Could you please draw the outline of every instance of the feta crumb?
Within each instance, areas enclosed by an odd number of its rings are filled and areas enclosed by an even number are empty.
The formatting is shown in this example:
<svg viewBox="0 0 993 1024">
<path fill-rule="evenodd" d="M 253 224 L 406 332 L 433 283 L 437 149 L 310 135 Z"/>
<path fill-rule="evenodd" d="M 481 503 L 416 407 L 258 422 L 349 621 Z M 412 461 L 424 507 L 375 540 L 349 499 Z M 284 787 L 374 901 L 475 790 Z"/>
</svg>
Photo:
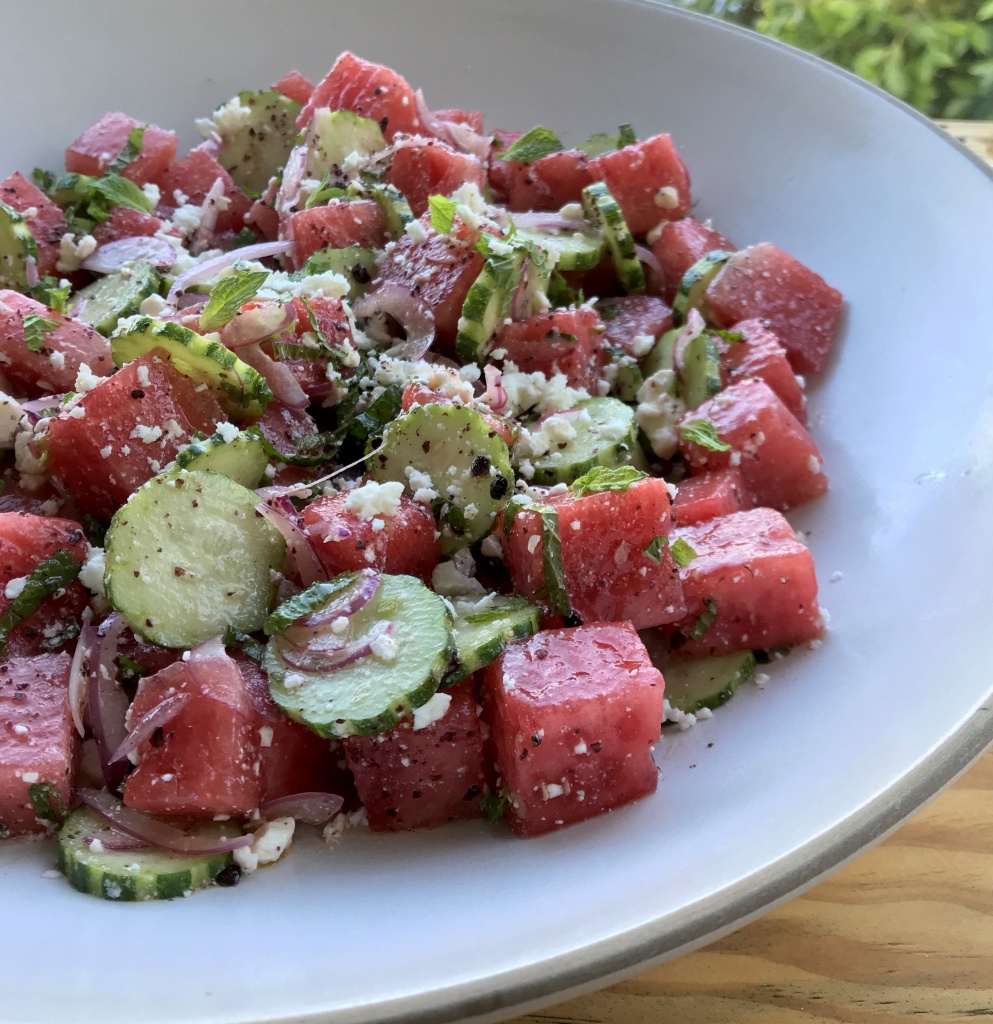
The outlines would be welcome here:
<svg viewBox="0 0 993 1024">
<path fill-rule="evenodd" d="M 637 394 L 636 420 L 648 439 L 655 454 L 662 458 L 672 458 L 678 447 L 677 424 L 686 411 L 685 403 L 673 393 L 675 389 L 675 372 L 670 369 L 661 369 L 644 381 Z"/>
<path fill-rule="evenodd" d="M 53 369 L 60 371 L 65 368 L 65 356 L 61 351 L 53 350 L 49 354 L 49 362 Z"/>
<path fill-rule="evenodd" d="M 80 268 L 84 260 L 96 250 L 97 246 L 96 239 L 91 235 L 87 234 L 78 239 L 71 233 L 65 233 L 61 237 L 59 245 L 59 255 L 56 265 L 56 269 L 63 273 L 72 273 Z"/>
<path fill-rule="evenodd" d="M 355 514 L 361 519 L 367 521 L 379 516 L 391 519 L 398 510 L 404 487 L 402 483 L 395 481 L 381 483 L 370 481 L 348 492 L 345 502 L 345 508 Z"/>
<path fill-rule="evenodd" d="M 295 829 L 295 820 L 291 817 L 280 817 L 267 822 L 255 832 L 251 845 L 236 849 L 232 855 L 235 862 L 244 873 L 251 873 L 257 870 L 259 866 L 275 862 L 279 860 L 291 843 Z"/>
<path fill-rule="evenodd" d="M 78 579 L 88 591 L 100 597 L 104 597 L 105 552 L 102 547 L 91 546 L 80 570 Z"/>
<path fill-rule="evenodd" d="M 333 634 L 340 635 L 344 633 L 347 629 L 350 622 L 346 616 L 339 616 L 332 620 L 330 627 Z"/>
<path fill-rule="evenodd" d="M 156 293 L 154 293 L 143 299 L 138 308 L 139 315 L 156 318 L 165 311 L 171 308 L 164 298 Z"/>
<path fill-rule="evenodd" d="M 5 588 L 4 595 L 8 600 L 15 600 L 23 591 L 29 578 L 28 576 L 14 577 L 8 582 Z"/>
<path fill-rule="evenodd" d="M 391 663 L 395 661 L 399 650 L 399 645 L 392 637 L 385 633 L 378 636 L 370 643 L 370 647 L 372 654 L 380 660 L 387 663 Z"/>
<path fill-rule="evenodd" d="M 498 536 L 492 534 L 483 539 L 480 548 L 481 554 L 486 557 L 502 560 L 503 554 L 502 544 Z"/>
<path fill-rule="evenodd" d="M 142 440 L 146 444 L 150 444 L 162 437 L 163 431 L 161 427 L 157 425 L 151 427 L 140 423 L 138 423 L 131 432 L 129 437 Z"/>
<path fill-rule="evenodd" d="M 633 356 L 640 358 L 648 354 L 655 345 L 655 339 L 652 335 L 646 334 L 640 334 L 633 337 L 631 341 L 631 351 Z"/>
<path fill-rule="evenodd" d="M 405 233 L 416 243 L 420 244 L 427 242 L 428 236 L 423 226 L 420 221 L 415 219 L 410 221 L 405 228 Z"/>
<path fill-rule="evenodd" d="M 81 363 L 78 370 L 74 386 L 74 391 L 79 394 L 84 394 L 90 391 L 101 382 L 102 378 L 93 373 L 90 368 L 86 363 Z"/>
<path fill-rule="evenodd" d="M 268 726 L 262 726 L 259 728 L 260 746 L 264 748 L 268 748 L 272 746 L 274 731 L 272 727 Z"/>
<path fill-rule="evenodd" d="M 18 426 L 23 414 L 23 409 L 17 400 L 0 391 L 0 448 L 7 449 L 13 448 Z"/>
<path fill-rule="evenodd" d="M 99 453 L 102 458 L 106 459 L 112 454 L 113 450 L 113 445 L 108 445 L 101 449 Z"/>
<path fill-rule="evenodd" d="M 470 595 L 481 595 L 485 593 L 484 587 L 476 580 L 462 573 L 453 561 L 445 561 L 439 563 L 435 568 L 432 574 L 432 588 L 436 594 L 446 597 L 452 597 Z"/>
<path fill-rule="evenodd" d="M 215 423 L 215 432 L 220 435 L 223 441 L 227 443 L 231 443 L 238 437 L 240 432 L 238 427 L 231 423 L 226 421 L 219 421 Z"/>
<path fill-rule="evenodd" d="M 452 701 L 451 694 L 440 692 L 434 694 L 425 704 L 413 711 L 413 730 L 418 731 L 428 727 L 445 717 Z"/>
<path fill-rule="evenodd" d="M 757 687 L 761 689 L 764 689 L 770 681 L 770 676 L 766 673 L 757 673 L 754 677 L 754 681 Z"/>
</svg>

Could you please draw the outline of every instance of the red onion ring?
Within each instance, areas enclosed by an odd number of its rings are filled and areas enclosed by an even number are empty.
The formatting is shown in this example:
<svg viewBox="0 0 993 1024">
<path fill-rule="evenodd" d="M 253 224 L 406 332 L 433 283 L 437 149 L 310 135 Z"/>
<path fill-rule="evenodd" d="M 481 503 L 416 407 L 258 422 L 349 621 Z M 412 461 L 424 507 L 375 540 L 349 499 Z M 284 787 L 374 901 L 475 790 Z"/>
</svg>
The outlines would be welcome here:
<svg viewBox="0 0 993 1024">
<path fill-rule="evenodd" d="M 101 274 L 109 274 L 119 270 L 126 265 L 139 261 L 149 262 L 156 267 L 170 267 L 176 262 L 177 252 L 170 244 L 163 239 L 152 236 L 123 237 L 103 244 L 81 263 L 82 268 L 88 271 Z"/>
<path fill-rule="evenodd" d="M 508 403 L 509 397 L 502 385 L 502 372 L 494 366 L 488 364 L 482 368 L 486 382 L 486 389 L 481 398 L 489 407 L 492 412 L 499 413 L 505 409 Z"/>
<path fill-rule="evenodd" d="M 190 698 L 191 694 L 187 692 L 180 692 L 167 697 L 139 720 L 136 724 L 133 721 L 131 730 L 127 736 L 111 754 L 109 760 L 111 764 L 124 760 L 145 740 L 151 737 L 156 730 L 165 726 L 177 716 Z"/>
<path fill-rule="evenodd" d="M 359 611 L 375 596 L 381 581 L 380 571 L 370 568 L 361 570 L 355 582 L 340 597 L 329 603 L 302 622 L 303 627 L 318 628 L 327 625 L 339 617 L 349 617 Z"/>
<path fill-rule="evenodd" d="M 275 398 L 291 408 L 304 409 L 309 406 L 310 400 L 289 368 L 283 363 L 274 360 L 263 351 L 256 341 L 239 347 L 239 358 L 259 372 L 265 379 Z"/>
<path fill-rule="evenodd" d="M 71 716 L 80 738 L 86 736 L 86 718 L 90 672 L 93 653 L 99 640 L 97 628 L 93 623 L 84 623 L 79 634 L 70 669 L 68 688 L 68 697 Z"/>
<path fill-rule="evenodd" d="M 651 249 L 636 243 L 635 248 L 639 261 L 649 268 L 658 275 L 661 280 L 664 280 L 665 274 L 663 267 Z"/>
<path fill-rule="evenodd" d="M 307 145 L 298 145 L 291 150 L 284 167 L 282 178 L 274 203 L 274 208 L 279 217 L 281 225 L 297 207 L 300 201 L 302 183 L 306 176 Z"/>
<path fill-rule="evenodd" d="M 166 298 L 170 304 L 175 305 L 177 296 L 189 286 L 207 279 L 239 261 L 255 261 L 288 253 L 292 247 L 292 243 L 288 241 L 259 243 L 234 249 L 228 252 L 199 263 L 176 278 Z"/>
<path fill-rule="evenodd" d="M 396 343 L 388 351 L 392 357 L 415 361 L 423 358 L 435 339 L 435 323 L 433 314 L 422 301 L 417 298 L 410 289 L 396 282 L 385 282 L 352 305 L 352 312 L 358 318 L 369 318 L 384 314 L 395 319 L 405 333 L 405 340 Z"/>
<path fill-rule="evenodd" d="M 426 104 L 422 90 L 418 89 L 415 93 L 415 107 L 423 128 L 428 132 L 455 150 L 473 155 L 483 161 L 488 158 L 493 142 L 492 136 L 484 136 L 477 132 L 469 125 L 452 122 L 438 118 Z"/>
<path fill-rule="evenodd" d="M 530 314 L 531 298 L 527 275 L 531 260 L 530 256 L 526 256 L 522 264 L 520 277 L 512 296 L 509 311 L 511 319 L 516 323 L 527 319 Z"/>
<path fill-rule="evenodd" d="M 100 639 L 96 652 L 96 663 L 89 673 L 88 699 L 90 720 L 104 778 L 108 788 L 115 791 L 123 780 L 126 768 L 123 763 L 111 763 L 111 755 L 127 737 L 125 719 L 129 705 L 128 697 L 118 684 L 115 662 L 118 643 L 126 624 L 120 613 L 113 613 L 99 628 Z"/>
<path fill-rule="evenodd" d="M 266 301 L 246 310 L 239 311 L 220 331 L 221 341 L 228 349 L 235 350 L 250 344 L 257 344 L 275 337 L 283 333 L 296 322 L 296 316 L 292 305 Z"/>
<path fill-rule="evenodd" d="M 308 537 L 299 525 L 296 511 L 285 494 L 272 497 L 256 506 L 257 511 L 267 519 L 283 536 L 287 545 L 285 566 L 287 574 L 298 578 L 305 587 L 327 576 L 318 560 Z"/>
<path fill-rule="evenodd" d="M 260 814 L 264 819 L 271 820 L 275 818 L 287 816 L 308 825 L 322 825 L 341 809 L 345 801 L 339 794 L 318 792 L 305 792 L 282 796 L 266 802 L 260 808 Z"/>
<path fill-rule="evenodd" d="M 703 317 L 697 309 L 694 307 L 689 310 L 686 323 L 675 340 L 673 347 L 673 365 L 677 373 L 681 374 L 685 367 L 685 355 L 688 345 L 705 330 L 706 325 Z"/>
<path fill-rule="evenodd" d="M 309 650 L 302 652 L 283 642 L 283 637 L 275 637 L 275 644 L 281 659 L 296 671 L 307 674 L 320 674 L 344 667 L 372 654 L 372 644 L 381 637 L 389 634 L 393 628 L 393 622 L 378 622 L 363 639 L 344 644 L 339 648 L 331 652 Z"/>
<path fill-rule="evenodd" d="M 251 845 L 253 838 L 250 834 L 215 840 L 191 836 L 174 826 L 148 816 L 125 805 L 110 793 L 81 787 L 77 792 L 83 803 L 99 814 L 119 831 L 154 846 L 174 853 L 207 855 L 228 852 Z"/>
</svg>

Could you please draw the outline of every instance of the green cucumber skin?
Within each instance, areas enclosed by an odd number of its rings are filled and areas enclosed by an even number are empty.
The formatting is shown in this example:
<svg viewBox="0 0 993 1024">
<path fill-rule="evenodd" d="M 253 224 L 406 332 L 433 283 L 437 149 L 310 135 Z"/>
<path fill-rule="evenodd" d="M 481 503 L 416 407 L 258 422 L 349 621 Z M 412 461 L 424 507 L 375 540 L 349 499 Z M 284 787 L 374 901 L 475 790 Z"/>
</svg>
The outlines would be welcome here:
<svg viewBox="0 0 993 1024">
<path fill-rule="evenodd" d="M 21 214 L 6 203 L 0 202 L 0 283 L 18 291 L 27 290 L 27 257 L 38 258 L 37 244 Z"/>
<path fill-rule="evenodd" d="M 173 466 L 175 470 L 201 471 L 206 470 L 218 472 L 244 487 L 252 489 L 260 485 L 269 459 L 262 442 L 257 435 L 243 431 L 230 441 L 225 441 L 221 434 L 215 434 L 202 440 L 192 442 L 178 454 Z"/>
<path fill-rule="evenodd" d="M 685 272 L 673 302 L 673 318 L 678 325 L 684 323 L 691 308 L 698 308 L 703 298 L 703 294 L 710 282 L 734 253 L 724 250 L 712 250 L 704 255 Z"/>
<path fill-rule="evenodd" d="M 161 276 L 150 263 L 140 262 L 131 265 L 129 276 L 125 277 L 121 274 L 111 274 L 97 280 L 81 289 L 76 296 L 77 301 L 83 298 L 84 304 L 77 318 L 90 325 L 104 336 L 109 336 L 117 327 L 122 318 L 138 314 L 141 302 L 158 291 L 162 282 Z"/>
<path fill-rule="evenodd" d="M 752 652 L 746 651 L 735 654 L 713 658 L 693 660 L 669 660 L 660 667 L 666 682 L 665 695 L 671 706 L 685 713 L 695 713 L 704 708 L 713 710 L 728 702 L 734 695 L 738 687 L 753 677 L 758 662 Z"/>
<path fill-rule="evenodd" d="M 635 248 L 634 238 L 627 225 L 619 205 L 603 182 L 595 182 L 582 190 L 582 204 L 588 220 L 602 232 L 607 248 L 611 255 L 618 278 L 625 291 L 630 294 L 644 294 L 646 287 L 646 278 Z"/>
<path fill-rule="evenodd" d="M 456 667 L 451 670 L 444 680 L 444 687 L 452 686 L 493 662 L 499 657 L 507 643 L 533 634 L 540 629 L 540 610 L 522 597 L 501 598 L 501 604 L 506 604 L 505 614 L 484 624 L 473 624 L 456 618 L 453 629 Z M 491 627 L 485 630 L 478 628 L 482 625 Z M 472 636 L 473 631 L 483 635 Z"/>
</svg>

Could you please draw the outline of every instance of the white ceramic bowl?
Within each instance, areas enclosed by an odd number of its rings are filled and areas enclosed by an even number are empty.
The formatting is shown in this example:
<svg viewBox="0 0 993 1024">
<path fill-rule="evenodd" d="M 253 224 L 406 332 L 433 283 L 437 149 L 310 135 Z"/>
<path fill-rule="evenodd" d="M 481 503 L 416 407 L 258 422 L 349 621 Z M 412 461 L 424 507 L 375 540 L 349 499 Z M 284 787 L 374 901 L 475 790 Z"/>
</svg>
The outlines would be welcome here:
<svg viewBox="0 0 993 1024">
<path fill-rule="evenodd" d="M 657 796 L 604 818 L 536 841 L 519 841 L 482 823 L 401 836 L 349 835 L 332 854 L 315 842 L 233 891 L 216 889 L 184 902 L 130 906 L 102 903 L 43 876 L 51 851 L 37 843 L 0 850 L 0 1020 L 132 1024 L 495 1020 L 685 950 L 745 921 L 851 857 L 931 797 L 979 752 L 993 732 L 989 636 L 993 437 L 989 301 L 993 291 L 993 192 L 988 171 L 920 117 L 842 72 L 758 37 L 647 3 L 600 0 L 433 0 L 424 3 L 182 0 L 153 5 L 110 0 L 86 8 L 62 1 L 7 9 L 8 41 L 22 55 L 0 67 L 5 96 L 3 170 L 57 165 L 65 142 L 106 109 L 123 109 L 193 137 L 192 121 L 241 88 L 265 86 L 291 65 L 319 78 L 343 48 L 398 67 L 433 104 L 482 109 L 490 126 L 550 125 L 571 141 L 630 120 L 642 134 L 669 129 L 692 170 L 698 209 L 739 245 L 774 240 L 844 291 L 850 309 L 835 359 L 812 389 L 811 420 L 832 480 L 831 495 L 795 516 L 814 552 L 832 628 L 820 651 L 796 653 L 775 667 L 767 690 L 750 688 L 708 722 L 685 734 L 666 734 L 658 752 L 663 777 Z"/>
</svg>

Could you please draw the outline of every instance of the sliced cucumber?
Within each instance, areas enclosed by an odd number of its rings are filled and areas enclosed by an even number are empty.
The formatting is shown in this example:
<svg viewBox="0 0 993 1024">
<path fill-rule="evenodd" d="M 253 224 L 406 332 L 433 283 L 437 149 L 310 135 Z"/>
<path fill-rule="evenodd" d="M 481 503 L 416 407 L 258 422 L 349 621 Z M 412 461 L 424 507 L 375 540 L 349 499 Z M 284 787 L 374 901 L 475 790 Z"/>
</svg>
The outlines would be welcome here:
<svg viewBox="0 0 993 1024">
<path fill-rule="evenodd" d="M 641 369 L 635 362 L 631 362 L 626 359 L 627 354 L 624 349 L 617 347 L 608 347 L 607 352 L 609 359 L 621 363 L 616 368 L 611 389 L 614 396 L 627 403 L 636 403 L 637 393 L 644 382 L 644 376 Z"/>
<path fill-rule="evenodd" d="M 584 231 L 577 222 L 577 230 L 572 233 L 562 232 L 555 234 L 533 230 L 517 230 L 515 237 L 528 241 L 545 250 L 554 250 L 558 255 L 554 269 L 561 271 L 579 271 L 593 269 L 599 264 L 605 253 L 606 245 L 602 232 L 583 224 Z"/>
<path fill-rule="evenodd" d="M 110 335 L 112 353 L 116 366 L 121 366 L 157 348 L 165 350 L 172 365 L 178 370 L 199 383 L 205 383 L 214 391 L 228 415 L 239 421 L 260 419 L 273 396 L 264 378 L 254 369 L 242 361 L 230 350 L 218 342 L 212 341 L 177 323 L 157 320 L 145 317 L 130 317 Z"/>
<path fill-rule="evenodd" d="M 367 156 L 384 149 L 386 142 L 378 123 L 346 109 L 331 110 L 327 107 L 316 110 L 306 132 L 304 142 L 307 151 L 305 173 L 307 177 L 321 179 L 325 174 L 338 173 L 348 156 L 354 152 Z"/>
<path fill-rule="evenodd" d="M 477 412 L 465 406 L 428 404 L 415 407 L 386 426 L 381 444 L 369 462 L 372 474 L 378 482 L 400 481 L 414 494 L 423 486 L 435 492 L 431 502 L 442 520 L 442 551 L 449 554 L 479 540 L 491 533 L 497 512 L 513 489 L 513 476 L 508 449 L 504 441 Z M 421 483 L 426 475 L 430 483 Z"/>
<path fill-rule="evenodd" d="M 203 439 L 194 441 L 179 452 L 172 466 L 167 468 L 166 472 L 189 470 L 198 471 L 209 470 L 222 474 L 245 488 L 254 488 L 259 485 L 268 463 L 268 455 L 260 434 L 241 431 L 228 441 L 219 433 Z"/>
<path fill-rule="evenodd" d="M 394 186 L 383 183 L 369 184 L 364 184 L 360 187 L 354 184 L 349 187 L 356 192 L 356 197 L 367 197 L 373 199 L 381 208 L 385 216 L 387 233 L 394 240 L 403 235 L 407 224 L 414 219 L 409 203 L 404 195 Z"/>
<path fill-rule="evenodd" d="M 140 901 L 183 897 L 212 884 L 219 872 L 233 861 L 230 853 L 193 855 L 174 853 L 155 849 L 117 850 L 112 846 L 128 841 L 125 835 L 109 826 L 99 814 L 83 806 L 71 812 L 58 833 L 58 866 L 72 886 L 80 892 L 115 901 Z M 220 840 L 241 834 L 241 829 L 230 823 L 200 822 L 189 831 L 200 837 Z"/>
<path fill-rule="evenodd" d="M 222 140 L 222 147 L 217 159 L 231 175 L 237 185 L 256 196 L 264 192 L 270 180 L 285 164 L 297 136 L 296 120 L 302 105 L 274 90 L 262 92 L 242 92 L 237 96 L 238 117 L 221 117 L 222 112 L 232 110 L 233 101 L 216 111 L 217 127 Z"/>
<path fill-rule="evenodd" d="M 124 617 L 135 632 L 154 643 L 171 648 L 189 648 L 206 639 L 223 634 L 229 628 L 248 634 L 260 628 L 268 615 L 274 593 L 272 571 L 281 568 L 286 544 L 276 530 L 256 510 L 258 495 L 223 475 L 209 471 L 178 470 L 157 476 L 137 490 L 114 516 L 105 538 L 105 586 L 107 599 Z"/>
<path fill-rule="evenodd" d="M 526 252 L 522 249 L 514 249 L 505 255 L 491 255 L 486 261 L 476 280 L 471 286 L 464 302 L 456 339 L 456 354 L 463 363 L 481 363 L 491 339 L 508 314 L 513 293 L 520 283 Z"/>
<path fill-rule="evenodd" d="M 366 294 L 372 281 L 377 275 L 376 257 L 374 251 L 355 245 L 342 248 L 325 248 L 311 255 L 302 267 L 301 276 L 321 274 L 329 271 L 340 275 L 345 278 L 349 285 L 348 299 L 352 301 Z"/>
<path fill-rule="evenodd" d="M 690 340 L 685 349 L 678 374 L 680 385 L 680 394 L 687 408 L 694 409 L 721 390 L 720 355 L 714 338 L 705 331 Z"/>
<path fill-rule="evenodd" d="M 488 595 L 481 599 L 455 599 L 454 604 L 456 615 L 453 627 L 453 634 L 456 650 L 456 665 L 445 678 L 445 686 L 454 685 L 495 660 L 508 642 L 531 635 L 540 629 L 538 608 L 521 596 Z"/>
<path fill-rule="evenodd" d="M 572 439 L 561 443 L 548 453 L 533 460 L 534 484 L 551 485 L 559 483 L 570 483 L 596 466 L 613 467 L 631 462 L 636 449 L 636 428 L 634 411 L 622 401 L 609 397 L 596 397 L 579 402 L 579 408 L 587 410 L 591 423 L 577 421 L 574 425 L 578 434 Z"/>
<path fill-rule="evenodd" d="M 0 283 L 15 290 L 23 291 L 27 289 L 27 257 L 38 259 L 38 250 L 36 242 L 21 214 L 7 204 L 0 202 Z"/>
<path fill-rule="evenodd" d="M 645 358 L 641 365 L 642 375 L 646 380 L 660 370 L 674 370 L 674 352 L 675 342 L 681 332 L 677 327 L 665 333 L 661 336 Z"/>
<path fill-rule="evenodd" d="M 69 172 L 57 178 L 48 194 L 51 199 L 64 208 L 81 202 L 92 194 L 91 187 L 96 178 L 74 172 Z"/>
<path fill-rule="evenodd" d="M 685 713 L 694 713 L 703 708 L 714 709 L 730 700 L 738 686 L 750 679 L 754 674 L 757 662 L 751 650 L 728 655 L 698 660 L 680 659 L 666 659 L 659 667 L 663 674 L 665 682 L 665 695 L 671 706 Z"/>
<path fill-rule="evenodd" d="M 677 323 L 684 322 L 691 308 L 699 308 L 707 288 L 712 280 L 723 266 L 734 254 L 723 250 L 712 250 L 704 255 L 685 272 L 673 302 L 673 314 Z"/>
<path fill-rule="evenodd" d="M 636 252 L 634 239 L 627 225 L 620 207 L 603 182 L 595 182 L 582 190 L 582 204 L 587 218 L 602 234 L 612 258 L 619 281 L 627 293 L 644 293 L 646 286 L 644 270 Z"/>
<path fill-rule="evenodd" d="M 320 735 L 331 738 L 385 731 L 433 696 L 448 670 L 454 645 L 451 632 L 452 618 L 444 601 L 413 577 L 383 575 L 376 595 L 361 609 L 349 617 L 347 629 L 339 639 L 361 646 L 382 633 L 385 622 L 391 624 L 389 655 L 370 654 L 326 672 L 297 672 L 282 657 L 279 637 L 272 637 L 262 658 L 274 701 L 292 718 L 305 724 Z"/>
<path fill-rule="evenodd" d="M 75 318 L 92 326 L 103 335 L 108 336 L 117 328 L 119 319 L 137 314 L 142 301 L 159 290 L 162 280 L 157 270 L 148 262 L 137 262 L 130 266 L 127 273 L 117 272 L 98 279 L 77 292 L 77 303 L 82 303 Z"/>
</svg>

